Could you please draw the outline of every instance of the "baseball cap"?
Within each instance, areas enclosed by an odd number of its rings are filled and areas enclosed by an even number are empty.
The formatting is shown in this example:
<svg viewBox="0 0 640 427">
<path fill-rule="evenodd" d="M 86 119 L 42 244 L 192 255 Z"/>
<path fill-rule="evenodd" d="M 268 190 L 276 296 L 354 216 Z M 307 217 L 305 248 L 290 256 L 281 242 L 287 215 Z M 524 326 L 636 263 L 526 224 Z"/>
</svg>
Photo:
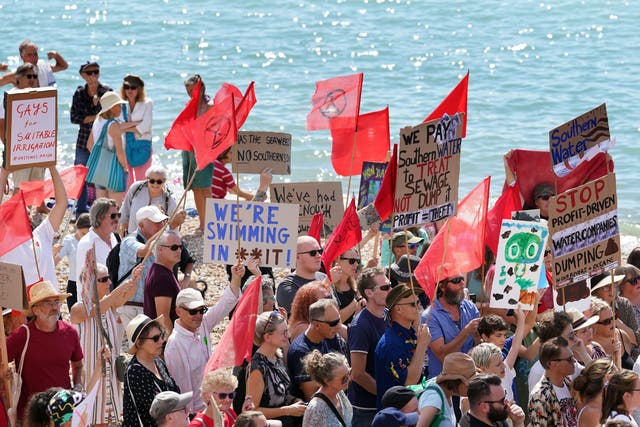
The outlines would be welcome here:
<svg viewBox="0 0 640 427">
<path fill-rule="evenodd" d="M 165 391 L 157 394 L 154 398 L 148 413 L 156 420 L 162 419 L 167 415 L 171 413 L 185 408 L 190 401 L 192 400 L 193 392 L 189 392 L 181 394 L 171 391 Z"/>
<path fill-rule="evenodd" d="M 417 396 L 412 390 L 407 387 L 403 386 L 393 386 L 386 391 L 383 395 L 381 402 L 383 408 L 393 407 L 397 409 L 402 409 L 413 398 Z"/>
<path fill-rule="evenodd" d="M 79 73 L 81 73 L 87 68 L 91 66 L 97 67 L 98 69 L 100 68 L 98 63 L 94 61 L 88 61 L 86 62 L 80 66 L 79 71 Z"/>
<path fill-rule="evenodd" d="M 189 309 L 193 309 L 205 306 L 205 302 L 201 293 L 201 292 L 196 289 L 192 288 L 185 288 L 178 293 L 176 300 L 176 307 L 183 307 Z"/>
<path fill-rule="evenodd" d="M 146 206 L 139 209 L 136 214 L 136 221 L 138 224 L 144 220 L 148 219 L 155 223 L 158 223 L 168 219 L 168 216 L 163 213 L 158 207 L 154 205 Z"/>
<path fill-rule="evenodd" d="M 398 232 L 394 234 L 391 241 L 392 243 L 391 247 L 403 246 L 407 242 L 410 244 L 422 243 L 423 239 L 419 237 L 417 237 L 409 231 L 401 231 L 403 232 Z"/>
<path fill-rule="evenodd" d="M 390 427 L 415 426 L 418 422 L 419 415 L 417 412 L 405 413 L 394 407 L 384 408 L 376 414 L 372 423 L 372 427 Z"/>
</svg>

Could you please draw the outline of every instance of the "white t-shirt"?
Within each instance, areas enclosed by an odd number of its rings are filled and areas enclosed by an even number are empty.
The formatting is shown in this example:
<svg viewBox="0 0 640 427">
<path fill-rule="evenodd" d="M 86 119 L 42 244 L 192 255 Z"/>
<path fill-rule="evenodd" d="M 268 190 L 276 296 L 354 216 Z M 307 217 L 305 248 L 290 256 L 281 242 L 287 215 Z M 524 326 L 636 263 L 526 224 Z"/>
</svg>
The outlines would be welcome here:
<svg viewBox="0 0 640 427">
<path fill-rule="evenodd" d="M 428 406 L 437 408 L 439 412 L 443 406 L 443 401 L 440 394 L 436 390 L 427 389 L 421 394 L 419 401 L 419 411 Z M 446 396 L 440 387 L 436 384 L 435 384 L 440 390 L 443 397 L 445 397 L 444 405 L 445 413 L 444 412 L 445 418 L 440 425 L 442 427 L 454 427 L 457 425 L 456 418 L 453 406 L 447 401 Z"/>
<path fill-rule="evenodd" d="M 513 390 L 513 381 L 515 377 L 516 373 L 514 368 L 508 368 L 508 366 L 505 370 L 505 375 L 502 379 L 502 385 L 506 392 L 507 400 L 515 401 Z"/>
<path fill-rule="evenodd" d="M 528 383 L 529 393 L 531 394 L 536 384 L 542 379 L 545 374 L 545 370 L 538 359 L 531 368 L 530 372 L 528 376 Z M 574 364 L 574 373 L 568 377 L 572 380 L 576 378 L 583 369 L 582 365 L 576 361 Z"/>
</svg>

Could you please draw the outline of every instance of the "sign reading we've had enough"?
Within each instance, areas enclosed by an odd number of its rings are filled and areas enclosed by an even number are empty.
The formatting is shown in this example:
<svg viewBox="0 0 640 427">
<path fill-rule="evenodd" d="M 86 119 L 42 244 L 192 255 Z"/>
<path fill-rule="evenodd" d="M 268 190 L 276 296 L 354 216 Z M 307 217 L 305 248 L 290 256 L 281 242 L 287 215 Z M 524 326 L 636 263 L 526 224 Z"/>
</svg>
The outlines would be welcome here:
<svg viewBox="0 0 640 427">
<path fill-rule="evenodd" d="M 256 257 L 261 259 L 261 266 L 291 268 L 295 266 L 297 231 L 298 206 L 294 205 L 245 201 L 238 202 L 224 199 L 207 199 L 205 216 L 206 222 L 204 235 L 203 258 L 204 262 L 233 264 L 238 259 L 244 260 L 250 257 Z M 240 248 L 238 252 L 238 240 L 240 240 Z"/>
<path fill-rule="evenodd" d="M 291 134 L 285 133 L 246 131 L 240 131 L 238 134 L 238 141 L 232 148 L 234 159 L 231 166 L 240 173 L 261 173 L 264 168 L 271 168 L 274 175 L 291 175 Z"/>
<path fill-rule="evenodd" d="M 339 223 L 342 219 L 344 212 L 344 207 L 341 182 L 306 182 L 304 183 L 284 183 L 272 184 L 270 187 L 270 200 L 277 203 L 290 203 L 299 205 L 299 220 L 298 233 L 307 233 L 313 217 L 316 213 L 323 213 L 324 227 L 323 234 L 328 235 Z"/>
<path fill-rule="evenodd" d="M 39 166 L 45 167 L 56 164 L 57 136 L 57 90 L 53 88 L 35 88 L 20 90 L 12 90 L 5 93 L 6 115 L 5 119 L 6 153 L 6 166 L 8 170 L 15 170 L 28 167 Z"/>
<path fill-rule="evenodd" d="M 612 173 L 561 193 L 550 199 L 549 218 L 549 228 L 551 236 L 551 247 L 553 255 L 553 278 L 555 286 L 562 286 L 572 282 L 576 282 L 618 266 L 621 259 L 615 174 Z"/>
<path fill-rule="evenodd" d="M 458 196 L 458 186 L 460 166 L 461 138 L 463 119 L 461 113 L 426 122 L 414 127 L 406 127 L 401 130 L 399 149 L 393 227 L 398 228 L 413 226 L 437 221 L 455 215 Z"/>
</svg>

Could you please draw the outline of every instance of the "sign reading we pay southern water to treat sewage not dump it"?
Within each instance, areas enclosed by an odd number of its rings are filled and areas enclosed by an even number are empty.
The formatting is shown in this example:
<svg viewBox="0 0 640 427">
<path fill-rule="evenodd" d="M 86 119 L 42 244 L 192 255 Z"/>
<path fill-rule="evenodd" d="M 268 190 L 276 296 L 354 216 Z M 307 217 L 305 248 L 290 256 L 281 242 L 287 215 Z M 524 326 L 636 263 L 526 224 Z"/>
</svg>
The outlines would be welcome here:
<svg viewBox="0 0 640 427">
<path fill-rule="evenodd" d="M 239 257 L 243 261 L 249 257 L 253 256 L 261 259 L 261 266 L 288 268 L 295 267 L 296 243 L 298 232 L 298 205 L 292 204 L 261 203 L 249 201 L 234 201 L 222 199 L 207 199 L 206 208 L 206 224 L 204 233 L 203 258 L 204 262 L 234 264 Z M 238 240 L 240 240 L 240 249 L 238 253 Z"/>
<path fill-rule="evenodd" d="M 549 228 L 551 236 L 551 248 L 553 256 L 553 279 L 556 287 L 579 281 L 616 267 L 620 264 L 620 246 L 615 173 L 611 173 L 575 188 L 570 189 L 551 198 L 549 208 Z"/>
<path fill-rule="evenodd" d="M 393 224 L 394 228 L 401 228 L 434 222 L 454 215 L 457 207 L 463 120 L 462 114 L 459 113 L 453 116 L 447 116 L 412 127 L 401 128 L 400 138 Z"/>
</svg>

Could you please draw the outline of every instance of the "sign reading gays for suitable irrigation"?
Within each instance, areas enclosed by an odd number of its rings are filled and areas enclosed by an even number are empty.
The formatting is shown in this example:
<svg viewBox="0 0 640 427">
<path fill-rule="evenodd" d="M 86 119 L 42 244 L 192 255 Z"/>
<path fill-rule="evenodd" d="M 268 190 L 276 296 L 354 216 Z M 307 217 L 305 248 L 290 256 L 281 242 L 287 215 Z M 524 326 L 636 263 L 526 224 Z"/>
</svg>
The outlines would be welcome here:
<svg viewBox="0 0 640 427">
<path fill-rule="evenodd" d="M 567 175 L 584 160 L 589 160 L 596 154 L 609 148 L 610 142 L 610 135 L 606 108 L 606 104 L 603 104 L 549 131 L 550 150 L 553 169 L 556 175 L 562 177 Z"/>
<path fill-rule="evenodd" d="M 250 257 L 256 257 L 261 259 L 261 266 L 291 268 L 295 266 L 296 245 L 298 224 L 298 205 L 290 204 L 263 203 L 248 201 L 236 201 L 221 199 L 207 199 L 206 210 L 206 226 L 204 234 L 203 257 L 204 262 L 232 264 L 239 258 L 243 261 Z M 240 240 L 240 248 L 238 253 L 238 240 Z"/>
<path fill-rule="evenodd" d="M 235 172 L 244 173 L 261 173 L 264 168 L 271 168 L 274 175 L 291 175 L 291 134 L 285 133 L 246 131 L 239 131 L 237 144 L 234 144 L 232 150 L 233 156 L 238 156 L 231 162 Z"/>
<path fill-rule="evenodd" d="M 525 310 L 532 310 L 536 301 L 539 280 L 543 262 L 543 257 L 549 233 L 547 227 L 537 222 L 509 220 L 504 219 L 502 223 L 499 240 L 494 279 L 491 290 L 490 307 L 512 309 L 520 305 Z"/>
<path fill-rule="evenodd" d="M 551 236 L 551 248 L 553 256 L 553 280 L 555 286 L 560 287 L 570 283 L 579 281 L 616 267 L 620 264 L 620 246 L 615 173 L 611 173 L 575 188 L 570 189 L 551 198 L 549 208 L 549 228 Z"/>
<path fill-rule="evenodd" d="M 50 88 L 34 88 L 22 90 L 13 90 L 5 93 L 4 99 L 6 107 L 5 115 L 6 157 L 6 167 L 9 171 L 35 166 L 46 167 L 56 164 L 57 136 L 57 90 Z"/>
<path fill-rule="evenodd" d="M 302 234 L 307 232 L 311 223 L 313 216 L 318 213 L 323 213 L 324 228 L 322 232 L 323 236 L 328 236 L 331 232 L 341 221 L 344 213 L 344 206 L 341 182 L 307 182 L 303 183 L 279 183 L 270 185 L 270 201 L 278 203 L 291 203 L 299 205 L 299 212 L 298 233 Z"/>
<path fill-rule="evenodd" d="M 457 207 L 460 164 L 462 121 L 462 114 L 459 113 L 453 116 L 447 116 L 412 127 L 401 128 L 400 138 L 393 224 L 394 228 L 403 228 L 438 221 L 454 215 Z"/>
</svg>

